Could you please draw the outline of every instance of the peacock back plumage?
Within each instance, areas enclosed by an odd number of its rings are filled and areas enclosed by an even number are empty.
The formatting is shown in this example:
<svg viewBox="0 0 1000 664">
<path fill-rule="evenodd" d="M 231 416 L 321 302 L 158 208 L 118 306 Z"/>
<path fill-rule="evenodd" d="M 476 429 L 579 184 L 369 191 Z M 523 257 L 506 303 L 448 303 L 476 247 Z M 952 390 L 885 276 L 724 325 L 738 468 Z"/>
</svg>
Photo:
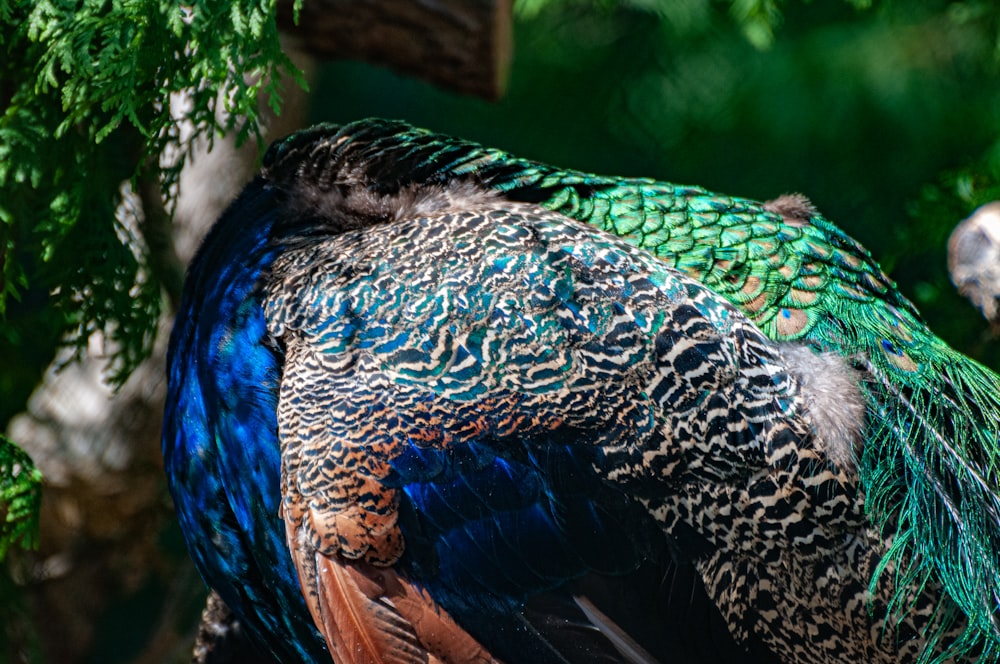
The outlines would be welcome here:
<svg viewBox="0 0 1000 664">
<path fill-rule="evenodd" d="M 723 631 L 702 655 L 708 661 L 835 661 L 898 661 L 998 654 L 997 377 L 936 339 L 868 254 L 796 195 L 763 204 L 649 180 L 610 178 L 557 169 L 392 121 L 369 120 L 303 131 L 271 147 L 262 172 L 212 230 L 193 263 L 171 343 L 163 454 L 178 513 L 198 568 L 246 625 L 281 661 L 310 661 L 364 651 L 417 662 L 430 653 L 459 660 L 634 661 L 677 658 L 693 618 L 662 587 L 691 568 L 695 595 L 708 597 L 705 620 Z"/>
<path fill-rule="evenodd" d="M 293 176 L 319 179 L 332 164 L 357 176 L 357 185 L 381 193 L 416 184 L 467 181 L 497 192 L 506 200 L 531 202 L 615 234 L 702 283 L 734 304 L 773 341 L 803 341 L 817 350 L 837 352 L 860 371 L 867 412 L 866 434 L 849 459 L 856 464 L 868 516 L 892 544 L 879 569 L 891 568 L 899 589 L 891 608 L 903 612 L 912 598 L 907 589 L 939 584 L 944 590 L 941 610 L 969 623 L 953 653 L 985 651 L 984 657 L 1000 655 L 1000 381 L 996 374 L 952 349 L 929 330 L 916 311 L 863 247 L 819 214 L 803 196 L 790 195 L 765 203 L 644 179 L 613 178 L 563 170 L 393 121 L 368 120 L 340 127 L 323 125 L 296 135 L 272 148 L 271 162 L 301 159 L 301 148 L 308 145 L 309 155 Z"/>
</svg>

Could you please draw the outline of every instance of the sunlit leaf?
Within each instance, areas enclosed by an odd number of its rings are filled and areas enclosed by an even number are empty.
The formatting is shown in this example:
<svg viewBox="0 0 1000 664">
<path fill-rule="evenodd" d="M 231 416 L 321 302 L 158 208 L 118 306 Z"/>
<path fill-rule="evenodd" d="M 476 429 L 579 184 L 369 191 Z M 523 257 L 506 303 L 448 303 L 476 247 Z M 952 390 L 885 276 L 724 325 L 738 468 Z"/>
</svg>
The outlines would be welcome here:
<svg viewBox="0 0 1000 664">
<path fill-rule="evenodd" d="M 37 545 L 39 512 L 41 499 L 41 474 L 27 454 L 4 436 L 0 435 L 0 561 L 4 558 L 11 547 L 33 548 Z"/>
</svg>

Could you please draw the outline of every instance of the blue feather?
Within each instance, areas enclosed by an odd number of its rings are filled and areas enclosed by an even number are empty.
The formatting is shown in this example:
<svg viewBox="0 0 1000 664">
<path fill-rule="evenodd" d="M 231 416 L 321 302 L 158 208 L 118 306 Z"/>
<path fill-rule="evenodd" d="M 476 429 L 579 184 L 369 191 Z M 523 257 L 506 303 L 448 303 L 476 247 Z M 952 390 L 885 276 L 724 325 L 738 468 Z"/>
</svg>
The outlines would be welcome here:
<svg viewBox="0 0 1000 664">
<path fill-rule="evenodd" d="M 255 615 L 255 620 L 244 620 L 252 636 L 282 660 L 316 661 L 329 657 L 324 641 L 308 616 L 285 540 L 283 525 L 278 515 L 280 499 L 280 450 L 277 438 L 277 391 L 281 373 L 281 355 L 267 339 L 266 324 L 260 304 L 258 280 L 280 250 L 268 245 L 271 228 L 277 217 L 275 193 L 259 181 L 245 192 L 204 241 L 189 273 L 185 295 L 172 333 L 168 362 L 168 393 L 163 432 L 164 465 L 168 476 L 176 479 L 170 485 L 181 526 L 195 563 L 208 585 L 215 589 L 237 616 Z M 273 633 L 286 633 L 293 636 L 275 644 Z M 256 223 L 245 223 L 249 211 Z"/>
</svg>

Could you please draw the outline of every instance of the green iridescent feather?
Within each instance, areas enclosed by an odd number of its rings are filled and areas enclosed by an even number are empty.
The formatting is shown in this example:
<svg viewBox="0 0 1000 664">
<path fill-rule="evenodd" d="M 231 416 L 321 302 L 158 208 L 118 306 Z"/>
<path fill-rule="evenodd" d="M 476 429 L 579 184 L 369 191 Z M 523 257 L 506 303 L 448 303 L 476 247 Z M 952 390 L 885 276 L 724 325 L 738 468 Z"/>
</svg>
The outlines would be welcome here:
<svg viewBox="0 0 1000 664">
<path fill-rule="evenodd" d="M 800 196 L 785 196 L 768 204 L 650 180 L 607 177 L 562 170 L 393 121 L 367 120 L 340 127 L 323 125 L 295 135 L 272 149 L 275 155 L 319 143 L 355 168 L 360 183 L 377 193 L 392 193 L 405 186 L 467 179 L 510 200 L 533 202 L 623 237 L 712 288 L 742 310 L 773 340 L 805 342 L 818 350 L 836 351 L 860 371 L 867 412 L 865 441 L 856 458 L 868 516 L 889 545 L 879 573 L 894 575 L 897 592 L 891 609 L 902 614 L 921 587 L 941 587 L 942 634 L 927 634 L 923 662 L 980 654 L 985 662 L 1000 656 L 1000 380 L 996 374 L 957 352 L 934 335 L 865 249 L 820 215 Z M 957 620 L 967 623 L 961 638 L 946 645 L 937 641 Z M 326 163 L 319 156 L 308 163 Z"/>
</svg>

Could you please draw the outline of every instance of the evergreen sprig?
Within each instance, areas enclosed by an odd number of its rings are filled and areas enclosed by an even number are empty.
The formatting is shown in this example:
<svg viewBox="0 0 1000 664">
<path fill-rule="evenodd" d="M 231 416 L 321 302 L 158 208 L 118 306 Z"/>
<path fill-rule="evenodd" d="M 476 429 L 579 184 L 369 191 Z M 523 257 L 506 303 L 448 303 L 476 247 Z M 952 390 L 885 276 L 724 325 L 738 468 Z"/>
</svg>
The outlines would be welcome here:
<svg viewBox="0 0 1000 664">
<path fill-rule="evenodd" d="M 0 560 L 3 560 L 11 546 L 19 546 L 32 549 L 37 544 L 39 513 L 41 498 L 41 474 L 27 454 L 0 434 Z"/>
<path fill-rule="evenodd" d="M 115 216 L 124 179 L 159 178 L 170 205 L 176 194 L 176 182 L 193 140 L 235 130 L 239 141 L 259 137 L 259 99 L 266 99 L 275 111 L 280 105 L 279 73 L 288 73 L 303 85 L 302 76 L 279 47 L 275 0 L 199 1 L 182 4 L 166 0 L 82 0 L 78 2 L 0 0 L 0 258 L 0 314 L 28 288 L 45 290 L 59 311 L 66 340 L 81 350 L 93 332 L 102 332 L 113 350 L 109 377 L 121 382 L 149 351 L 161 305 L 160 283 L 151 270 L 147 246 Z M 186 109 L 178 114 L 173 95 L 188 94 Z M 160 155 L 168 152 L 177 158 L 161 167 Z"/>
</svg>

